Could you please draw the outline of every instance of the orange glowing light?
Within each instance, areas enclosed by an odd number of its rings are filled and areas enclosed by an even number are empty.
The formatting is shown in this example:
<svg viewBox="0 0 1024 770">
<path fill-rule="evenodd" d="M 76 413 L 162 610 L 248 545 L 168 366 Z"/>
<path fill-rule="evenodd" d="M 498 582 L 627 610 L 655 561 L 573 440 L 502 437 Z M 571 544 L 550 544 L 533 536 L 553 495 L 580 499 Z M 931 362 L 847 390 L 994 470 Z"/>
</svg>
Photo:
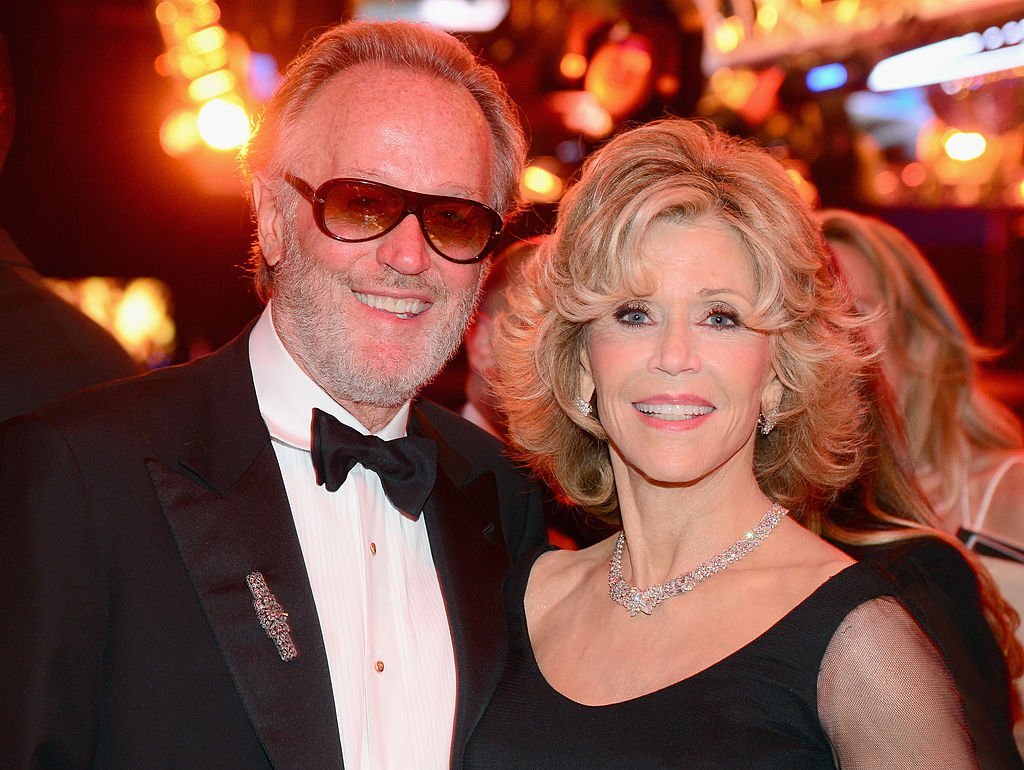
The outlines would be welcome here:
<svg viewBox="0 0 1024 770">
<path fill-rule="evenodd" d="M 563 76 L 568 79 L 577 79 L 583 76 L 586 72 L 588 64 L 586 57 L 578 53 L 567 52 L 561 59 L 560 64 L 560 71 Z"/>
<path fill-rule="evenodd" d="M 178 40 L 183 40 L 196 30 L 196 25 L 190 17 L 184 16 L 178 16 L 170 26 L 174 37 Z"/>
<path fill-rule="evenodd" d="M 652 84 L 650 78 L 653 65 L 648 42 L 640 36 L 632 36 L 620 42 L 610 42 L 600 47 L 591 60 L 584 83 L 585 90 L 593 94 L 601 106 L 614 118 L 621 118 L 630 114 L 643 104 L 649 93 Z"/>
<path fill-rule="evenodd" d="M 711 90 L 726 106 L 735 111 L 741 110 L 747 103 L 757 86 L 758 82 L 758 77 L 752 70 L 744 68 L 735 70 L 727 67 L 723 67 L 713 73 L 709 80 L 709 86 Z"/>
<path fill-rule="evenodd" d="M 168 314 L 168 293 L 166 287 L 154 279 L 139 278 L 131 281 L 125 288 L 114 317 L 114 330 L 118 337 L 129 350 L 146 348 L 151 344 L 163 348 L 174 341 L 174 325 Z"/>
<path fill-rule="evenodd" d="M 162 148 L 170 157 L 179 157 L 185 155 L 196 147 L 200 140 L 199 130 L 195 113 L 190 110 L 181 109 L 167 116 L 162 124 L 159 137 Z"/>
<path fill-rule="evenodd" d="M 554 173 L 539 165 L 531 164 L 525 168 L 522 178 L 521 190 L 528 201 L 542 203 L 553 203 L 560 199 L 564 189 L 564 185 L 561 179 Z"/>
<path fill-rule="evenodd" d="M 895 173 L 889 170 L 882 170 L 874 177 L 874 187 L 877 194 L 883 198 L 888 198 L 894 195 L 899 187 L 899 178 Z"/>
<path fill-rule="evenodd" d="M 174 2 L 167 0 L 158 3 L 155 9 L 155 14 L 157 19 L 161 24 L 168 25 L 172 24 L 178 18 L 178 9 Z"/>
<path fill-rule="evenodd" d="M 987 141 L 982 134 L 975 132 L 963 132 L 956 130 L 950 130 L 943 138 L 943 147 L 945 152 L 951 159 L 966 162 L 980 158 L 985 152 L 987 148 Z"/>
<path fill-rule="evenodd" d="M 860 0 L 839 0 L 834 11 L 834 18 L 840 23 L 844 25 L 849 25 L 854 22 L 858 12 L 860 4 Z"/>
<path fill-rule="evenodd" d="M 177 62 L 179 71 L 186 79 L 192 80 L 197 78 L 212 70 L 206 64 L 204 57 L 197 56 L 186 52 L 185 49 L 179 49 L 180 53 L 177 57 Z"/>
<path fill-rule="evenodd" d="M 756 17 L 758 26 L 768 32 L 774 29 L 778 23 L 778 9 L 771 5 L 766 4 L 759 6 Z"/>
<path fill-rule="evenodd" d="M 172 73 L 168 54 L 165 52 L 158 55 L 154 61 L 154 68 L 158 75 L 165 77 L 169 77 Z"/>
<path fill-rule="evenodd" d="M 744 38 L 744 30 L 742 20 L 734 15 L 725 19 L 716 27 L 713 37 L 715 47 L 722 53 L 730 53 L 736 50 Z"/>
<path fill-rule="evenodd" d="M 113 309 L 118 299 L 118 291 L 112 280 L 96 277 L 82 279 L 79 288 L 79 307 L 88 316 L 102 325 L 107 326 L 111 324 L 113 316 Z"/>
<path fill-rule="evenodd" d="M 561 115 L 563 123 L 570 131 L 579 132 L 591 137 L 598 138 L 608 135 L 614 127 L 614 122 L 610 114 L 598 102 L 594 95 L 586 91 L 564 91 L 551 94 L 548 98 L 552 109 Z"/>
<path fill-rule="evenodd" d="M 197 103 L 206 101 L 222 95 L 232 90 L 236 82 L 235 77 L 230 71 L 222 69 L 201 76 L 192 81 L 188 87 L 188 96 Z"/>
<path fill-rule="evenodd" d="M 217 150 L 229 150 L 240 146 L 248 139 L 251 128 L 248 116 L 245 111 L 239 104 L 222 99 L 214 99 L 204 105 L 199 111 L 197 121 L 199 135 L 206 144 Z"/>
<path fill-rule="evenodd" d="M 218 25 L 204 28 L 193 33 L 186 39 L 185 44 L 190 51 L 198 55 L 202 55 L 223 47 L 226 39 L 226 34 L 223 28 Z"/>
<path fill-rule="evenodd" d="M 92 277 L 75 281 L 48 279 L 47 284 L 65 300 L 79 309 L 111 333 L 136 361 L 153 366 L 167 363 L 174 349 L 176 330 L 170 315 L 170 292 L 166 285 L 156 279 L 148 278 L 134 279 L 125 284 L 123 280 L 103 277 Z"/>
<path fill-rule="evenodd" d="M 901 171 L 900 176 L 904 184 L 908 187 L 913 188 L 918 187 L 926 181 L 927 175 L 927 170 L 922 163 L 916 161 L 907 164 Z"/>
<path fill-rule="evenodd" d="M 660 96 L 668 98 L 674 96 L 679 90 L 681 86 L 680 79 L 675 75 L 670 73 L 666 73 L 659 76 L 656 82 L 656 89 Z"/>
<path fill-rule="evenodd" d="M 197 26 L 204 26 L 215 23 L 220 20 L 220 11 L 219 7 L 216 3 L 208 2 L 197 4 L 193 11 L 192 17 Z"/>
</svg>

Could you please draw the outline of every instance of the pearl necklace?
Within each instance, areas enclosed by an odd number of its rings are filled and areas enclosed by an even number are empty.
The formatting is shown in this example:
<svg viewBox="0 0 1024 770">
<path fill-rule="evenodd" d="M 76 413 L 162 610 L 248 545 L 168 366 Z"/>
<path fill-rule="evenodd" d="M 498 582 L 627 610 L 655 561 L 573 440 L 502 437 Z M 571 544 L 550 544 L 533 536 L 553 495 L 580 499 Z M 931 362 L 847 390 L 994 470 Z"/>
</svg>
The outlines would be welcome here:
<svg viewBox="0 0 1024 770">
<path fill-rule="evenodd" d="M 621 565 L 622 554 L 626 540 L 624 531 L 619 534 L 609 565 L 609 597 L 629 612 L 632 618 L 640 612 L 650 616 L 654 609 L 666 599 L 688 592 L 712 575 L 724 570 L 747 555 L 769 535 L 789 510 L 774 502 L 756 526 L 739 540 L 717 555 L 699 565 L 691 571 L 660 584 L 641 589 L 628 583 L 623 579 Z"/>
</svg>

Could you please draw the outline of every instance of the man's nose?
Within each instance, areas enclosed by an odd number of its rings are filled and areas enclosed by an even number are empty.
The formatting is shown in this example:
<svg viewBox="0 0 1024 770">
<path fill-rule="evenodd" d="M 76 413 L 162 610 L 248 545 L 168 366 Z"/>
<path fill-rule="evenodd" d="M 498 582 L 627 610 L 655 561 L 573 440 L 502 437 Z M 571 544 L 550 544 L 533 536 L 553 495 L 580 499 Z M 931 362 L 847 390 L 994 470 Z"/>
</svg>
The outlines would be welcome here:
<svg viewBox="0 0 1024 770">
<path fill-rule="evenodd" d="M 414 275 L 424 272 L 430 267 L 434 253 L 426 241 L 416 216 L 410 213 L 405 215 L 401 222 L 391 231 L 378 240 L 377 259 L 380 264 L 387 265 L 397 272 L 407 275 Z"/>
</svg>

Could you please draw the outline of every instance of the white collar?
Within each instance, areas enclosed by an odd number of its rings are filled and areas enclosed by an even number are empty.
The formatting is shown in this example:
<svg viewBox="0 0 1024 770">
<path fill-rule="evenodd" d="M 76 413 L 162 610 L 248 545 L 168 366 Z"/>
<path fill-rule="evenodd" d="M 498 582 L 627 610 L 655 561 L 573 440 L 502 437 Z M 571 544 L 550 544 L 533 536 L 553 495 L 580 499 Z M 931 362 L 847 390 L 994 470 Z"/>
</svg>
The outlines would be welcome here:
<svg viewBox="0 0 1024 770">
<path fill-rule="evenodd" d="M 253 329 L 249 339 L 249 357 L 261 415 L 272 437 L 294 447 L 308 451 L 311 445 L 312 408 L 316 407 L 332 415 L 341 422 L 365 434 L 370 433 L 357 419 L 336 402 L 303 371 L 290 355 L 280 339 L 272 322 L 272 303 L 268 303 Z M 385 440 L 406 436 L 410 402 L 405 402 L 390 422 L 375 434 Z"/>
</svg>

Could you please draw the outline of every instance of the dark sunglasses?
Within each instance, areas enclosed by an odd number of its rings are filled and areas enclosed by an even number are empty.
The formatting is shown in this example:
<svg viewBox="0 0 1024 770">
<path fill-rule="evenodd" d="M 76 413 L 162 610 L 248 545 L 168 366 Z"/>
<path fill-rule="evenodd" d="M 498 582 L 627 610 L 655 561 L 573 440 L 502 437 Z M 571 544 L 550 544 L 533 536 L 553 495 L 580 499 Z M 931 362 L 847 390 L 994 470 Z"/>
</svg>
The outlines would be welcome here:
<svg viewBox="0 0 1024 770">
<path fill-rule="evenodd" d="M 409 214 L 415 214 L 426 241 L 434 251 L 447 260 L 458 263 L 470 263 L 482 259 L 495 245 L 502 232 L 503 222 L 499 214 L 484 204 L 469 199 L 412 192 L 377 182 L 351 178 L 337 178 L 326 181 L 315 190 L 306 182 L 286 172 L 284 179 L 301 195 L 312 204 L 316 224 L 325 235 L 343 242 L 364 242 L 383 236 L 392 230 Z"/>
</svg>

